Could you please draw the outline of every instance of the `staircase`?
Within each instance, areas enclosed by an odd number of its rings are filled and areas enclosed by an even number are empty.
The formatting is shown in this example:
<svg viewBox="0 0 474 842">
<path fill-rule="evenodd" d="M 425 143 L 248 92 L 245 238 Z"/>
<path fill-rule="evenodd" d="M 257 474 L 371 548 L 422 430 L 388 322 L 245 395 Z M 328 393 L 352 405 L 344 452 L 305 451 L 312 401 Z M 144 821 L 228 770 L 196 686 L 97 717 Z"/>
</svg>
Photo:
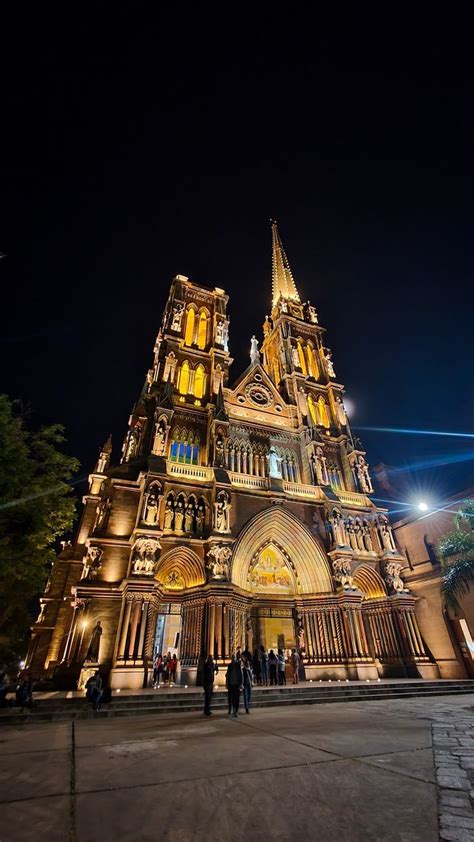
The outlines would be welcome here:
<svg viewBox="0 0 474 842">
<path fill-rule="evenodd" d="M 202 712 L 204 696 L 201 688 L 174 688 L 170 690 L 161 688 L 156 690 L 114 692 L 111 702 L 97 712 L 93 711 L 84 696 L 68 698 L 63 694 L 46 694 L 47 698 L 38 698 L 32 710 L 21 710 L 15 707 L 0 710 L 0 723 L 11 724 L 56 721 L 69 721 L 77 719 L 106 719 L 112 717 L 163 714 L 176 714 L 182 712 Z M 341 702 L 414 698 L 468 694 L 474 694 L 474 680 L 439 680 L 435 681 L 417 680 L 383 680 L 366 682 L 305 682 L 299 685 L 253 689 L 252 708 L 271 707 L 282 705 L 323 704 Z M 227 712 L 227 692 L 220 687 L 213 695 L 213 711 L 223 713 Z"/>
</svg>

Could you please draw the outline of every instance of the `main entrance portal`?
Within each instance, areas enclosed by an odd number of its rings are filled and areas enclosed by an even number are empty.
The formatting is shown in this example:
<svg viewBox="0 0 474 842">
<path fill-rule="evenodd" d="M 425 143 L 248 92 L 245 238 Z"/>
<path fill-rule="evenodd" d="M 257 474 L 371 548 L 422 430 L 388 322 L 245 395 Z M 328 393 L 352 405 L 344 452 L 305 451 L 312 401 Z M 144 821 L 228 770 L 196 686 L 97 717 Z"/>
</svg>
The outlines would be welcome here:
<svg viewBox="0 0 474 842">
<path fill-rule="evenodd" d="M 296 639 L 294 621 L 292 617 L 264 616 L 259 616 L 259 633 L 260 643 L 263 644 L 268 651 L 272 649 L 275 651 L 281 649 L 285 651 L 296 646 Z"/>
</svg>

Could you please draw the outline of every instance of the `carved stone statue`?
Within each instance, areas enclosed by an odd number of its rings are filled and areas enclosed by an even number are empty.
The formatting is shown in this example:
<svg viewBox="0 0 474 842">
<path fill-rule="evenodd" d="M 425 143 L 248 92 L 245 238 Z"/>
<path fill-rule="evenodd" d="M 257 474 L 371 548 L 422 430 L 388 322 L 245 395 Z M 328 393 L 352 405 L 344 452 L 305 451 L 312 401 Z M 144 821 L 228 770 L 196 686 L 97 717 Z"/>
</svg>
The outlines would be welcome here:
<svg viewBox="0 0 474 842">
<path fill-rule="evenodd" d="M 388 518 L 384 514 L 379 515 L 378 522 L 378 530 L 382 546 L 386 550 L 393 552 L 396 552 L 396 547 L 395 542 L 393 538 L 392 529 L 389 522 Z"/>
<path fill-rule="evenodd" d="M 286 300 L 287 299 L 281 298 L 280 301 L 280 312 L 285 314 L 288 313 L 288 304 Z"/>
<path fill-rule="evenodd" d="M 349 540 L 342 514 L 335 508 L 332 513 L 331 520 L 332 530 L 334 538 L 334 543 L 338 546 L 349 546 Z"/>
<path fill-rule="evenodd" d="M 296 627 L 297 647 L 299 652 L 305 651 L 305 635 L 303 619 L 302 615 L 298 611 L 296 614 Z"/>
<path fill-rule="evenodd" d="M 372 539 L 370 526 L 367 520 L 364 518 L 362 525 L 364 545 L 365 549 L 369 552 L 373 552 L 374 548 Z"/>
<path fill-rule="evenodd" d="M 328 376 L 335 379 L 336 375 L 332 359 L 332 353 L 330 349 L 326 349 L 325 358 L 326 367 Z"/>
<path fill-rule="evenodd" d="M 250 356 L 251 364 L 254 365 L 260 362 L 260 353 L 258 349 L 259 343 L 254 334 L 251 339 L 251 345 Z"/>
<path fill-rule="evenodd" d="M 168 498 L 166 502 L 164 517 L 164 530 L 172 530 L 174 525 L 174 508 L 172 499 Z"/>
<path fill-rule="evenodd" d="M 184 309 L 184 303 L 175 303 L 173 307 L 173 313 L 172 317 L 171 330 L 176 332 L 181 330 L 181 326 Z"/>
<path fill-rule="evenodd" d="M 353 584 L 353 578 L 351 574 L 351 567 L 349 559 L 335 559 L 332 564 L 333 568 L 333 574 L 335 581 L 339 582 L 344 590 L 356 590 Z"/>
<path fill-rule="evenodd" d="M 205 508 L 204 504 L 200 503 L 197 508 L 196 517 L 196 533 L 198 537 L 202 537 L 204 533 L 205 521 Z"/>
<path fill-rule="evenodd" d="M 102 566 L 101 560 L 103 555 L 103 549 L 93 546 L 88 548 L 87 554 L 84 559 L 84 565 L 82 579 L 86 581 L 91 581 L 97 578 L 99 572 Z"/>
<path fill-rule="evenodd" d="M 292 351 L 292 357 L 294 369 L 295 368 L 301 369 L 301 364 L 297 348 L 293 346 Z"/>
<path fill-rule="evenodd" d="M 385 577 L 390 591 L 394 593 L 407 593 L 409 592 L 404 583 L 400 575 L 400 572 L 402 568 L 402 564 L 397 562 L 388 562 L 385 566 Z"/>
<path fill-rule="evenodd" d="M 340 397 L 336 397 L 336 402 L 337 416 L 340 424 L 344 427 L 347 423 L 347 419 L 345 410 L 343 402 Z"/>
<path fill-rule="evenodd" d="M 215 527 L 216 531 L 224 534 L 230 532 L 230 510 L 231 506 L 229 496 L 225 490 L 218 493 L 215 505 Z"/>
<path fill-rule="evenodd" d="M 156 423 L 152 450 L 153 453 L 160 456 L 165 454 L 166 434 L 166 424 L 165 419 L 162 418 Z"/>
<path fill-rule="evenodd" d="M 354 522 L 353 528 L 356 541 L 356 544 L 358 551 L 365 551 L 364 538 L 361 518 L 358 516 L 356 516 Z"/>
<path fill-rule="evenodd" d="M 278 478 L 282 478 L 281 468 L 281 464 L 282 460 L 278 455 L 274 447 L 271 447 L 267 456 L 269 475 L 271 477 Z"/>
<path fill-rule="evenodd" d="M 318 323 L 318 319 L 317 315 L 316 308 L 310 304 L 308 301 L 307 308 L 307 314 L 308 318 L 311 323 L 316 324 Z"/>
<path fill-rule="evenodd" d="M 267 314 L 265 317 L 265 321 L 263 327 L 264 337 L 267 337 L 271 332 L 272 328 L 272 324 Z"/>
<path fill-rule="evenodd" d="M 226 322 L 222 320 L 217 323 L 216 330 L 216 344 L 224 345 L 225 339 L 225 328 Z"/>
<path fill-rule="evenodd" d="M 368 466 L 363 456 L 358 456 L 356 464 L 356 473 L 359 487 L 362 492 L 367 493 L 373 493 L 373 488 L 371 480 L 369 473 Z"/>
<path fill-rule="evenodd" d="M 151 485 L 145 496 L 143 511 L 143 521 L 149 525 L 156 525 L 158 522 L 158 516 L 159 504 L 158 489 L 156 485 Z"/>
<path fill-rule="evenodd" d="M 216 438 L 215 445 L 215 458 L 214 463 L 216 467 L 224 467 L 224 443 L 222 435 L 219 433 Z"/>
<path fill-rule="evenodd" d="M 110 512 L 112 505 L 112 501 L 110 496 L 106 497 L 106 498 L 99 502 L 96 508 L 96 517 L 94 527 L 94 532 L 100 532 L 104 531 L 107 525 L 108 520 Z"/>
<path fill-rule="evenodd" d="M 356 534 L 355 536 L 354 518 L 350 515 L 348 515 L 346 523 L 346 527 L 349 538 L 349 543 L 352 549 L 356 550 L 358 549 L 357 545 Z"/>
<path fill-rule="evenodd" d="M 316 447 L 315 467 L 317 480 L 317 484 L 324 485 L 329 485 L 329 478 L 327 466 L 327 461 L 322 448 L 320 447 Z"/>
<path fill-rule="evenodd" d="M 185 532 L 185 512 L 183 500 L 179 498 L 175 507 L 174 527 L 175 531 Z"/>
<path fill-rule="evenodd" d="M 123 450 L 123 461 L 128 461 L 133 458 L 137 455 L 139 446 L 140 438 L 140 430 L 139 426 L 135 426 L 127 434 L 124 445 Z"/>
<path fill-rule="evenodd" d="M 298 404 L 300 411 L 303 416 L 308 416 L 308 405 L 307 396 L 303 388 L 304 387 L 300 387 L 298 394 Z"/>
<path fill-rule="evenodd" d="M 102 629 L 100 619 L 94 627 L 92 633 L 91 640 L 90 640 L 85 659 L 86 662 L 98 663 L 99 661 L 100 639 L 103 631 Z"/>
<path fill-rule="evenodd" d="M 144 536 L 137 539 L 133 548 L 132 561 L 132 573 L 136 575 L 152 575 L 155 570 L 157 558 L 157 553 L 161 548 L 159 541 L 155 538 L 149 538 Z"/>
<path fill-rule="evenodd" d="M 185 533 L 194 533 L 194 526 L 195 510 L 194 506 L 192 502 L 188 502 L 185 512 Z"/>
<path fill-rule="evenodd" d="M 229 579 L 229 560 L 232 554 L 232 549 L 228 546 L 220 544 L 211 547 L 207 554 L 208 558 L 206 565 L 212 578 L 219 579 Z"/>
</svg>

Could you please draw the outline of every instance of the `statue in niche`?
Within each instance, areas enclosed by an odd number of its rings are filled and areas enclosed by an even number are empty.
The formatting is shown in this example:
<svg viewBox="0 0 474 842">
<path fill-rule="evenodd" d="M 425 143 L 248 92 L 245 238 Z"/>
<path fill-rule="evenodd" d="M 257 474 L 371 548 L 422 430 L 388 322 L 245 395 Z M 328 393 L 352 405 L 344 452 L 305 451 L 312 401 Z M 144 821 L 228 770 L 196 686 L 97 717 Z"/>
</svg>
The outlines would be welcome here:
<svg viewBox="0 0 474 842">
<path fill-rule="evenodd" d="M 342 426 L 346 426 L 347 422 L 346 412 L 344 406 L 342 399 L 338 396 L 336 399 L 336 405 L 337 415 L 339 422 Z"/>
<path fill-rule="evenodd" d="M 354 527 L 353 525 L 357 548 L 360 552 L 365 550 L 364 539 L 362 524 L 361 518 L 358 516 L 356 516 L 354 522 Z"/>
<path fill-rule="evenodd" d="M 349 544 L 352 549 L 357 550 L 357 545 L 354 526 L 354 519 L 350 514 L 347 518 L 346 525 L 347 532 L 349 536 Z"/>
<path fill-rule="evenodd" d="M 112 500 L 110 496 L 107 496 L 106 498 L 99 502 L 96 508 L 96 518 L 94 526 L 94 532 L 100 532 L 104 531 L 107 525 L 110 512 L 112 505 Z"/>
<path fill-rule="evenodd" d="M 265 317 L 265 321 L 263 327 L 264 338 L 265 337 L 266 337 L 270 334 L 272 329 L 272 324 L 267 314 Z"/>
<path fill-rule="evenodd" d="M 225 321 L 220 320 L 217 324 L 216 331 L 216 344 L 224 345 L 225 327 Z"/>
<path fill-rule="evenodd" d="M 251 364 L 254 365 L 260 363 L 260 353 L 258 347 L 259 343 L 254 334 L 251 339 L 251 345 L 250 356 Z"/>
<path fill-rule="evenodd" d="M 317 484 L 325 485 L 329 485 L 329 479 L 327 467 L 327 461 L 322 448 L 320 447 L 316 447 L 316 466 Z"/>
<path fill-rule="evenodd" d="M 185 532 L 185 514 L 184 503 L 182 498 L 178 498 L 178 500 L 175 509 L 174 529 L 176 531 Z"/>
<path fill-rule="evenodd" d="M 397 562 L 388 562 L 385 566 L 385 577 L 390 591 L 394 593 L 407 593 L 410 591 L 406 587 L 400 575 L 400 572 L 402 568 L 402 564 Z"/>
<path fill-rule="evenodd" d="M 320 523 L 319 516 L 317 512 L 313 512 L 312 517 L 312 521 L 311 530 L 312 534 L 316 535 L 317 537 L 320 533 Z"/>
<path fill-rule="evenodd" d="M 93 629 L 92 634 L 87 651 L 85 659 L 86 662 L 97 663 L 99 662 L 100 639 L 103 632 L 100 621 L 99 619 Z"/>
<path fill-rule="evenodd" d="M 272 445 L 267 456 L 269 476 L 275 478 L 282 478 L 281 465 L 282 459 L 277 453 L 274 447 Z"/>
<path fill-rule="evenodd" d="M 349 546 L 349 541 L 344 520 L 341 513 L 335 508 L 332 513 L 331 520 L 332 530 L 335 544 L 342 547 Z"/>
<path fill-rule="evenodd" d="M 156 557 L 157 552 L 161 547 L 157 539 L 142 537 L 135 542 L 132 557 L 132 573 L 136 575 L 152 575 L 155 571 L 157 558 Z"/>
<path fill-rule="evenodd" d="M 301 369 L 301 364 L 298 352 L 298 348 L 292 347 L 292 357 L 294 369 L 295 368 Z"/>
<path fill-rule="evenodd" d="M 158 515 L 159 501 L 157 487 L 153 484 L 145 495 L 143 511 L 143 521 L 149 525 L 156 525 L 158 521 Z"/>
<path fill-rule="evenodd" d="M 174 516 L 175 512 L 174 511 L 173 500 L 169 497 L 166 502 L 164 517 L 164 530 L 172 530 L 174 523 Z"/>
<path fill-rule="evenodd" d="M 371 533 L 370 525 L 366 518 L 362 523 L 363 538 L 364 544 L 365 549 L 369 552 L 373 552 L 374 548 Z"/>
<path fill-rule="evenodd" d="M 396 552 L 396 546 L 394 541 L 391 527 L 388 519 L 384 514 L 379 515 L 378 522 L 378 530 L 381 541 L 382 547 L 386 550 L 392 552 Z"/>
<path fill-rule="evenodd" d="M 332 354 L 331 349 L 327 348 L 324 355 L 326 366 L 328 376 L 335 379 L 336 375 L 332 359 Z"/>
<path fill-rule="evenodd" d="M 163 456 L 165 452 L 166 438 L 166 423 L 165 419 L 161 418 L 155 425 L 155 429 L 152 452 L 156 455 Z"/>
<path fill-rule="evenodd" d="M 87 554 L 84 559 L 84 565 L 82 579 L 86 581 L 92 581 L 97 578 L 99 572 L 102 566 L 101 560 L 103 555 L 103 549 L 93 546 L 88 548 Z"/>
<path fill-rule="evenodd" d="M 212 578 L 219 579 L 228 579 L 229 575 L 229 561 L 232 554 L 232 549 L 228 546 L 220 544 L 211 547 L 207 554 L 208 558 L 206 566 L 210 573 Z"/>
<path fill-rule="evenodd" d="M 220 468 L 224 467 L 224 440 L 220 432 L 217 436 L 215 444 L 215 466 Z"/>
<path fill-rule="evenodd" d="M 202 537 L 204 533 L 205 521 L 205 507 L 203 503 L 199 503 L 196 514 L 196 533 L 198 537 Z"/>
<path fill-rule="evenodd" d="M 173 307 L 173 313 L 172 317 L 171 330 L 177 332 L 181 330 L 181 326 L 184 309 L 184 303 L 175 303 Z"/>
<path fill-rule="evenodd" d="M 298 393 L 298 405 L 302 416 L 308 416 L 308 405 L 307 396 L 303 388 L 304 387 L 300 387 Z"/>
<path fill-rule="evenodd" d="M 46 607 L 46 603 L 41 601 L 40 606 L 40 612 L 37 618 L 36 623 L 37 624 L 43 623 L 45 619 Z"/>
<path fill-rule="evenodd" d="M 349 559 L 335 559 L 332 564 L 333 568 L 333 576 L 336 582 L 340 583 L 344 591 L 345 590 L 356 590 L 353 583 L 353 578 L 351 574 L 351 567 Z"/>
<path fill-rule="evenodd" d="M 373 488 L 371 480 L 369 473 L 368 466 L 363 456 L 358 456 L 356 464 L 356 472 L 358 484 L 361 491 L 365 493 L 373 493 Z"/>
<path fill-rule="evenodd" d="M 185 510 L 184 523 L 184 528 L 186 533 L 192 533 L 196 530 L 194 529 L 195 515 L 195 508 L 192 502 L 190 500 L 187 505 Z"/>
<path fill-rule="evenodd" d="M 224 533 L 230 532 L 230 510 L 231 508 L 230 499 L 226 491 L 222 491 L 218 493 L 215 505 L 215 528 L 217 532 Z"/>
</svg>

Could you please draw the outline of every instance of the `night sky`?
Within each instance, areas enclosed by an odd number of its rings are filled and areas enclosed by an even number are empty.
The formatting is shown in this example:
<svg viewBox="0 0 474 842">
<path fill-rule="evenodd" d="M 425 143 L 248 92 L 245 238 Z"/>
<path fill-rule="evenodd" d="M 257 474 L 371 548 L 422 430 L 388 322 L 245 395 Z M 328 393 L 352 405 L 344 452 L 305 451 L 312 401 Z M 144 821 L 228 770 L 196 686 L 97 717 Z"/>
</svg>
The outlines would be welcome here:
<svg viewBox="0 0 474 842">
<path fill-rule="evenodd" d="M 33 424 L 59 422 L 66 426 L 69 451 L 80 458 L 84 475 L 93 467 L 98 448 L 112 430 L 117 460 L 130 411 L 144 381 L 172 275 L 181 273 L 204 285 L 224 287 L 230 295 L 230 346 L 234 380 L 248 363 L 249 340 L 270 310 L 271 278 L 270 216 L 276 218 L 300 294 L 316 305 L 321 323 L 327 327 L 337 375 L 356 407 L 352 424 L 473 432 L 473 322 L 472 318 L 474 145 L 471 48 L 461 20 L 450 30 L 445 21 L 353 22 L 331 26 L 296 7 L 279 13 L 276 6 L 199 6 L 120 3 L 68 4 L 37 17 L 22 8 L 23 18 L 2 25 L 2 117 L 0 275 L 2 283 L 1 390 L 31 405 Z M 370 462 L 414 467 L 412 488 L 438 499 L 473 483 L 472 440 L 427 438 L 361 432 Z M 454 468 L 437 464 L 459 455 Z"/>
</svg>

